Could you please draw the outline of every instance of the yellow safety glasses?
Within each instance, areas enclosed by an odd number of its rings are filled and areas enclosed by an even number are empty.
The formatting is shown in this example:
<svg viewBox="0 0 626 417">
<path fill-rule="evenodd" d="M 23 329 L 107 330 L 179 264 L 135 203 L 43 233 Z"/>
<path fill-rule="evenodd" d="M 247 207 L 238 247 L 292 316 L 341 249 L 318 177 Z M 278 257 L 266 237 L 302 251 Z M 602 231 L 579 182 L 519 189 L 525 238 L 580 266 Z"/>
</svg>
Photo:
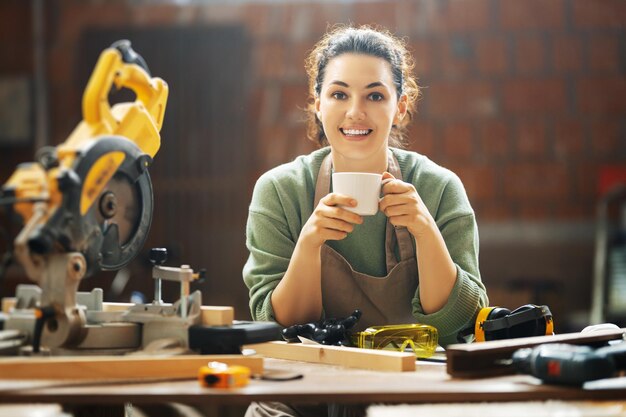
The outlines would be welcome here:
<svg viewBox="0 0 626 417">
<path fill-rule="evenodd" d="M 351 341 L 353 345 L 360 348 L 403 351 L 410 347 L 417 358 L 427 358 L 433 355 L 438 345 L 438 336 L 437 329 L 429 325 L 417 324 L 400 324 L 398 325 L 376 326 L 370 327 L 360 332 L 353 333 L 351 336 Z"/>
</svg>

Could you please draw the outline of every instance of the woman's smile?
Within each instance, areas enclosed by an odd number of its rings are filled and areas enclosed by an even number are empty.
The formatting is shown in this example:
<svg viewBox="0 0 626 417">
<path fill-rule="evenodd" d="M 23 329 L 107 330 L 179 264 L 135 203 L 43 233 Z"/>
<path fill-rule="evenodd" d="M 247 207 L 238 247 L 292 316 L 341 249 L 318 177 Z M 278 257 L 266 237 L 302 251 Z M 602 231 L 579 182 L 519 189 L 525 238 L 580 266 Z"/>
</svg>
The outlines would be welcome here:
<svg viewBox="0 0 626 417">
<path fill-rule="evenodd" d="M 346 140 L 351 141 L 356 141 L 365 140 L 373 131 L 372 129 L 364 128 L 339 128 L 340 131 Z"/>
</svg>

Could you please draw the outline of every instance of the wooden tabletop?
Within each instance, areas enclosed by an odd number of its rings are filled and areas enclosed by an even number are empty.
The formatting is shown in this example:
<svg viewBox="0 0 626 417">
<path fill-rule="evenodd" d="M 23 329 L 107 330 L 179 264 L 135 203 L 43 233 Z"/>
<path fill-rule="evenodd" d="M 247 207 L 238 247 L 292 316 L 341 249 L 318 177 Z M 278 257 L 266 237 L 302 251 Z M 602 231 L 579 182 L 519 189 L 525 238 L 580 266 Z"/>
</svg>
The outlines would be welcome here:
<svg viewBox="0 0 626 417">
<path fill-rule="evenodd" d="M 265 371 L 277 375 L 304 374 L 303 379 L 288 381 L 251 380 L 247 387 L 236 389 L 214 389 L 200 387 L 196 380 L 106 381 L 0 380 L 0 403 L 25 403 L 36 402 L 78 404 L 120 404 L 128 402 L 138 404 L 177 402 L 188 404 L 246 404 L 252 401 L 280 401 L 296 403 L 316 402 L 361 403 L 426 403 L 484 401 L 517 401 L 554 399 L 565 400 L 581 400 L 585 399 L 608 400 L 626 398 L 626 377 L 609 379 L 586 384 L 584 388 L 564 387 L 542 384 L 535 378 L 523 375 L 504 376 L 480 379 L 454 379 L 447 374 L 443 364 L 419 362 L 415 372 L 379 372 L 275 359 L 265 359 Z"/>
</svg>

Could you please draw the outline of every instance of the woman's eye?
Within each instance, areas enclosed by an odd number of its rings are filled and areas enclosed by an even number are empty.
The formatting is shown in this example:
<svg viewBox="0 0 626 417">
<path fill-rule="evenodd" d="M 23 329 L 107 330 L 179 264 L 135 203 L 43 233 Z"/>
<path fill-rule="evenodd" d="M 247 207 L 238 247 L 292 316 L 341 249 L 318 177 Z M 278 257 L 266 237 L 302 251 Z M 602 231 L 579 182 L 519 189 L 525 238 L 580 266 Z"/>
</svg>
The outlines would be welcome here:
<svg viewBox="0 0 626 417">
<path fill-rule="evenodd" d="M 341 100 L 345 99 L 347 97 L 345 93 L 341 92 L 333 92 L 331 96 L 336 99 Z"/>
<path fill-rule="evenodd" d="M 380 101 L 384 99 L 384 97 L 382 94 L 378 93 L 373 93 L 369 95 L 370 100 L 375 101 Z"/>
</svg>

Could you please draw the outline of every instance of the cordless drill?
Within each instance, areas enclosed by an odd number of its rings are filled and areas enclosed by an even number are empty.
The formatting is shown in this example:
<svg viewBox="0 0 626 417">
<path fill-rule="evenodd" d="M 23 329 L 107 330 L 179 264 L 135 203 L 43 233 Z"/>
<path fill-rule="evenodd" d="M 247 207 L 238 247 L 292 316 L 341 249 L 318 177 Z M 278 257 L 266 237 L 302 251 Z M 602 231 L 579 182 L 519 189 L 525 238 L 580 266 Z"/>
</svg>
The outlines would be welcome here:
<svg viewBox="0 0 626 417">
<path fill-rule="evenodd" d="M 595 349 L 587 346 L 564 344 L 545 344 L 530 348 L 519 349 L 512 356 L 513 365 L 519 373 L 530 374 L 547 383 L 570 385 L 581 385 L 588 381 L 613 377 L 617 376 L 621 371 L 626 370 L 626 341 L 617 344 Z"/>
</svg>

